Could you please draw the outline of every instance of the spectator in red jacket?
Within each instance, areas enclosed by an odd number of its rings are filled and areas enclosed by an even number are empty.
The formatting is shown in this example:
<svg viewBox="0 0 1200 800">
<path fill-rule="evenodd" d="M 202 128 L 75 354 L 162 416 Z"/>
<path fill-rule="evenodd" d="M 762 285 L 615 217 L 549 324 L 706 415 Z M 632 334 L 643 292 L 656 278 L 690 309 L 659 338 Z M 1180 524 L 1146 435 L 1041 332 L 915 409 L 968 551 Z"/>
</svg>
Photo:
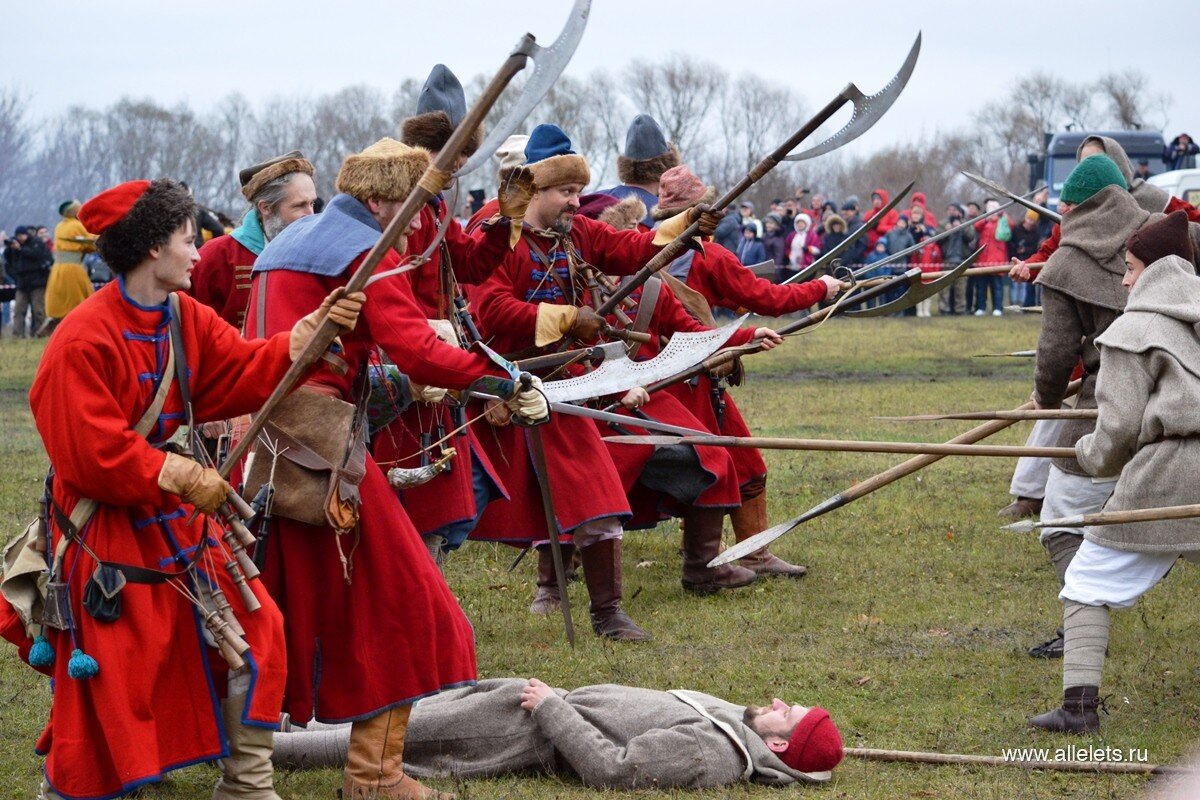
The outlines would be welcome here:
<svg viewBox="0 0 1200 800">
<path fill-rule="evenodd" d="M 1007 243 L 1011 238 L 1011 228 L 1007 216 L 1003 213 L 977 220 L 973 225 L 978 235 L 978 245 L 984 248 L 977 263 L 981 267 L 1007 265 L 1008 261 Z M 981 276 L 978 285 L 978 293 L 975 299 L 975 316 L 981 316 L 986 313 L 987 297 L 990 291 L 994 316 L 1001 316 L 1003 304 L 1003 278 L 1000 274 L 990 276 Z M 993 198 L 986 198 L 984 207 L 986 212 L 992 212 L 999 208 L 999 202 Z"/>
<path fill-rule="evenodd" d="M 900 215 L 895 209 L 891 209 L 873 229 L 867 233 L 868 246 L 865 250 L 870 251 L 881 236 L 885 236 L 896 225 Z M 876 216 L 889 201 L 889 196 L 886 190 L 882 188 L 876 188 L 871 195 L 872 208 L 869 213 L 864 216 L 864 222 L 869 221 Z"/>
</svg>

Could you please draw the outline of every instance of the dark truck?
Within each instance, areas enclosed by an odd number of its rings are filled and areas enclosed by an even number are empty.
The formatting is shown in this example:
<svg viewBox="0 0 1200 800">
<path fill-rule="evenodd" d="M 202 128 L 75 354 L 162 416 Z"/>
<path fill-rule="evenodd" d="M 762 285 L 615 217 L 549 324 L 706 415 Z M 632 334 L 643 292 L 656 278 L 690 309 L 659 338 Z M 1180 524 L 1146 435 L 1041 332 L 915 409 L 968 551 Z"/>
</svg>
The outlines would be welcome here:
<svg viewBox="0 0 1200 800">
<path fill-rule="evenodd" d="M 1059 194 L 1066 179 L 1076 164 L 1076 153 L 1081 143 L 1088 137 L 1099 135 L 1112 138 L 1122 145 L 1134 166 L 1141 158 L 1149 161 L 1150 174 L 1159 174 L 1169 169 L 1163 160 L 1165 143 L 1162 134 L 1157 131 L 1066 131 L 1045 135 L 1045 150 L 1042 154 L 1032 153 L 1027 158 L 1030 168 L 1030 190 L 1042 182 L 1050 189 L 1048 205 L 1052 209 L 1057 207 Z"/>
</svg>

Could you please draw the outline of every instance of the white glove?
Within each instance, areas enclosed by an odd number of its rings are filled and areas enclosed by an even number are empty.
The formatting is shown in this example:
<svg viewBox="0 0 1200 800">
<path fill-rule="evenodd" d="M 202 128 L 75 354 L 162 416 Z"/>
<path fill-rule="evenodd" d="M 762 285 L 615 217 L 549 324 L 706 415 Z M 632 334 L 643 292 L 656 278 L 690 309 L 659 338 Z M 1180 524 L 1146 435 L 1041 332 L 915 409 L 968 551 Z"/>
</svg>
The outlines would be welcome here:
<svg viewBox="0 0 1200 800">
<path fill-rule="evenodd" d="M 550 412 L 547 400 L 540 390 L 542 383 L 538 376 L 533 376 L 530 388 L 526 390 L 520 390 L 510 398 L 505 401 L 505 405 L 516 415 L 528 421 L 535 422 L 548 418 Z"/>
<path fill-rule="evenodd" d="M 432 403 L 441 403 L 449 390 L 439 387 L 422 385 L 410 382 L 410 391 L 413 402 Z"/>
</svg>

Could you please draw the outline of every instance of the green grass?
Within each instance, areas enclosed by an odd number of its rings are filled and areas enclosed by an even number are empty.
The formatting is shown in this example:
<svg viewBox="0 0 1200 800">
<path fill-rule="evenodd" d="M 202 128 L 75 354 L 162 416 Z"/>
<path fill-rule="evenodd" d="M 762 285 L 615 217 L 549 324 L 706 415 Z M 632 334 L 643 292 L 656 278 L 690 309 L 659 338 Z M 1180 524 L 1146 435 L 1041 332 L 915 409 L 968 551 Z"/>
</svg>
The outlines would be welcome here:
<svg viewBox="0 0 1200 800">
<path fill-rule="evenodd" d="M 599 641 L 588 632 L 584 587 L 571 588 L 579 643 L 573 652 L 564 644 L 560 618 L 532 618 L 526 612 L 535 581 L 531 559 L 509 574 L 513 549 L 472 545 L 451 559 L 447 576 L 477 630 L 480 676 L 535 675 L 560 687 L 616 681 L 659 688 L 690 687 L 749 704 L 775 696 L 829 708 L 850 746 L 1000 755 L 1003 748 L 1091 745 L 1146 749 L 1152 762 L 1172 762 L 1190 748 L 1200 725 L 1200 686 L 1195 632 L 1197 573 L 1183 566 L 1131 610 L 1116 613 L 1104 686 L 1113 712 L 1103 719 L 1104 736 L 1076 739 L 1027 731 L 1024 718 L 1050 707 L 1060 696 L 1060 663 L 1035 661 L 1023 654 L 1061 621 L 1055 578 L 1037 540 L 1001 532 L 994 511 L 1006 503 L 1011 459 L 948 459 L 794 531 L 773 548 L 783 557 L 811 566 L 803 581 L 765 581 L 737 592 L 706 598 L 684 595 L 679 585 L 678 531 L 672 524 L 626 537 L 626 608 L 655 638 L 645 646 L 621 646 Z M 972 426 L 968 421 L 903 425 L 872 420 L 871 415 L 1014 407 L 1029 397 L 1031 360 L 973 358 L 971 354 L 1031 348 L 1036 341 L 1038 318 L 834 321 L 770 354 L 750 360 L 750 379 L 735 394 L 754 431 L 763 435 L 943 441 Z M 848 760 L 836 771 L 832 787 L 788 790 L 732 786 L 704 797 L 943 798 L 1123 798 L 1140 794 L 1144 778 L 979 768 L 902 765 Z M 24 400 L 39 346 L 7 342 L 0 346 L 0 517 L 11 534 L 32 515 L 44 461 Z M 29 797 L 40 765 L 31 749 L 50 700 L 47 687 L 5 647 L 0 658 L 0 797 Z M 780 520 L 904 459 L 884 455 L 770 452 L 770 518 Z M 569 780 L 518 777 L 460 785 L 438 782 L 465 798 L 580 798 L 598 795 Z M 341 780 L 333 770 L 279 775 L 279 793 L 286 798 L 331 797 Z M 153 797 L 205 797 L 216 777 L 212 766 L 175 772 Z M 1021 444 L 1029 423 L 1019 423 L 992 441 Z M 642 797 L 684 797 L 694 793 L 647 792 Z"/>
</svg>

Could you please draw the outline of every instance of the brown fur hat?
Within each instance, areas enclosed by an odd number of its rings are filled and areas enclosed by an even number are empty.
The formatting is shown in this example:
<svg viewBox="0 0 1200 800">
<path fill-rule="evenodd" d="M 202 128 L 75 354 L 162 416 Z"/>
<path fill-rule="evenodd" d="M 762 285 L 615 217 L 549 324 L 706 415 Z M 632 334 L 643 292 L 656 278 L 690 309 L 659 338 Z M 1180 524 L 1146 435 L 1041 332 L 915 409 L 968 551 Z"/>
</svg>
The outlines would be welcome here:
<svg viewBox="0 0 1200 800">
<path fill-rule="evenodd" d="M 438 152 L 446 145 L 455 129 L 448 114 L 444 111 L 439 110 L 419 114 L 404 120 L 400 128 L 401 141 L 405 144 L 426 149 L 432 152 Z M 473 131 L 463 151 L 469 157 L 479 148 L 483 138 L 483 129 L 481 125 Z"/>
<path fill-rule="evenodd" d="M 314 166 L 298 149 L 246 168 L 239 172 L 239 180 L 243 196 L 250 202 L 266 184 L 274 179 L 290 173 L 300 172 L 310 176 L 314 174 Z"/>
<path fill-rule="evenodd" d="M 623 184 L 632 185 L 649 185 L 658 181 L 664 172 L 681 163 L 681 158 L 678 150 L 674 143 L 668 143 L 668 152 L 647 159 L 639 160 L 631 159 L 623 155 L 618 156 L 617 163 L 618 176 Z"/>
<path fill-rule="evenodd" d="M 409 146 L 390 138 L 385 137 L 359 153 L 347 156 L 341 166 L 335 184 L 337 191 L 348 194 L 361 201 L 373 198 L 381 200 L 396 201 L 405 199 L 418 182 L 430 162 L 430 156 L 427 150 Z"/>
<path fill-rule="evenodd" d="M 590 182 L 590 171 L 586 159 L 581 155 L 573 153 L 553 156 L 527 165 L 532 172 L 536 189 L 547 189 L 564 184 L 575 183 L 585 186 Z"/>
<path fill-rule="evenodd" d="M 629 195 L 600 212 L 597 219 L 618 230 L 630 230 L 643 221 L 647 213 L 646 205 L 636 195 Z"/>
</svg>

